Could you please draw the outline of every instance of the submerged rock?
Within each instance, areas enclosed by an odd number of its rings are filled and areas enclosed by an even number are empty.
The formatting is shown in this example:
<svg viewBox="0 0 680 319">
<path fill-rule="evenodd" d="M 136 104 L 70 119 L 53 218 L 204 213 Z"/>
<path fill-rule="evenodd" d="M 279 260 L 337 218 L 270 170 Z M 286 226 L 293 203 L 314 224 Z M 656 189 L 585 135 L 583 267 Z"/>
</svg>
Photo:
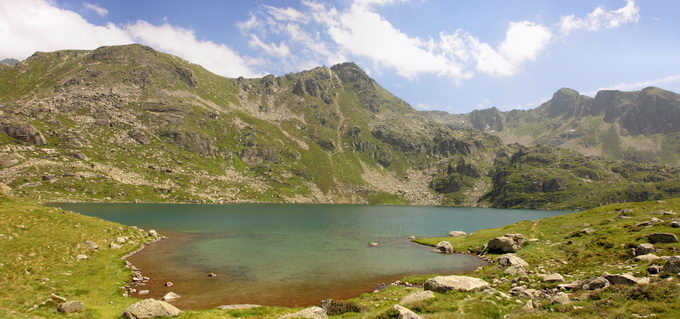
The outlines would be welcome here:
<svg viewBox="0 0 680 319">
<path fill-rule="evenodd" d="M 452 275 L 448 276 L 439 276 L 426 280 L 424 284 L 424 289 L 442 293 L 450 290 L 467 291 L 471 291 L 480 290 L 490 286 L 490 284 L 482 279 L 465 276 Z"/>
<path fill-rule="evenodd" d="M 153 299 L 149 299 L 141 300 L 127 307 L 122 315 L 129 319 L 148 319 L 162 317 L 173 317 L 178 315 L 182 312 L 172 305 L 166 302 Z"/>
</svg>

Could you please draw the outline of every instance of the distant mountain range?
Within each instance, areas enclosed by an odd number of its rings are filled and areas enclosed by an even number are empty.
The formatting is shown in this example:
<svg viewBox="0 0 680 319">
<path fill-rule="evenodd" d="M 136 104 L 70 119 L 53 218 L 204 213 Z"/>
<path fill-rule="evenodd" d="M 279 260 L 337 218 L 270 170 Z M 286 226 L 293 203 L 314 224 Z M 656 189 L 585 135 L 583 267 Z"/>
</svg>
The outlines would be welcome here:
<svg viewBox="0 0 680 319">
<path fill-rule="evenodd" d="M 9 58 L 5 58 L 7 59 L 0 60 L 0 64 L 8 65 L 13 66 L 19 63 L 20 61 L 15 59 Z"/>
<path fill-rule="evenodd" d="M 659 199 L 680 194 L 680 169 L 658 163 L 678 163 L 678 98 L 674 93 L 652 88 L 630 93 L 607 91 L 592 99 L 565 88 L 535 110 L 502 112 L 494 108 L 457 116 L 439 112 L 419 112 L 383 88 L 352 62 L 276 77 L 272 75 L 254 79 L 221 77 L 177 57 L 138 44 L 86 50 L 68 50 L 36 54 L 13 66 L 0 65 L 0 191 L 11 192 L 16 196 L 47 201 L 234 202 L 296 202 L 445 205 L 550 208 L 558 209 L 586 207 L 631 200 Z"/>
<path fill-rule="evenodd" d="M 503 112 L 495 108 L 474 111 L 464 115 L 453 115 L 442 112 L 426 112 L 433 120 L 463 128 L 473 128 L 499 136 L 506 143 L 519 143 L 525 145 L 535 145 L 540 144 L 557 146 L 572 149 L 586 155 L 596 155 L 611 159 L 616 159 L 678 164 L 680 160 L 680 95 L 655 87 L 649 87 L 640 91 L 626 92 L 611 90 L 599 91 L 594 98 L 582 95 L 572 89 L 561 89 L 554 93 L 553 98 L 534 109 Z"/>
</svg>

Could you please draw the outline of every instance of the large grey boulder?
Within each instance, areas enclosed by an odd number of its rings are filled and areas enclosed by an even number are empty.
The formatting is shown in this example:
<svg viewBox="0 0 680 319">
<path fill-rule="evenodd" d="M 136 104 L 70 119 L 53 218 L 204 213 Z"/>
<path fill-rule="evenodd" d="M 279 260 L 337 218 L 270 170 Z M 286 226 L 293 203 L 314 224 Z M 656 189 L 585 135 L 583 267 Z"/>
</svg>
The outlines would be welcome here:
<svg viewBox="0 0 680 319">
<path fill-rule="evenodd" d="M 124 311 L 122 315 L 127 318 L 132 319 L 148 319 L 162 317 L 173 317 L 178 315 L 182 312 L 172 305 L 166 302 L 157 300 L 151 298 L 139 301 L 127 307 Z"/>
<path fill-rule="evenodd" d="M 425 281 L 423 289 L 443 293 L 450 290 L 467 291 L 474 291 L 483 289 L 490 286 L 490 284 L 482 279 L 465 276 L 452 275 L 448 276 L 439 276 L 431 278 Z"/>
<path fill-rule="evenodd" d="M 460 231 L 450 231 L 448 234 L 448 236 L 453 237 L 459 237 L 466 236 L 467 234 L 466 232 Z"/>
<path fill-rule="evenodd" d="M 161 300 L 165 301 L 169 301 L 177 299 L 181 297 L 179 294 L 173 292 L 169 292 L 163 296 Z"/>
<path fill-rule="evenodd" d="M 658 256 L 650 253 L 650 254 L 641 255 L 634 257 L 634 260 L 638 261 L 647 262 L 655 262 L 661 260 L 661 257 Z"/>
<path fill-rule="evenodd" d="M 454 252 L 452 245 L 447 241 L 440 241 L 435 247 L 435 251 L 440 253 L 451 254 Z"/>
<path fill-rule="evenodd" d="M 610 283 L 606 278 L 602 277 L 595 277 L 585 281 L 581 288 L 584 290 L 595 290 L 605 288 L 611 285 L 610 284 Z"/>
<path fill-rule="evenodd" d="M 433 292 L 428 290 L 423 290 L 425 291 L 420 291 L 412 293 L 402 298 L 399 303 L 402 304 L 408 304 L 421 301 L 430 299 L 435 298 L 435 296 Z"/>
<path fill-rule="evenodd" d="M 656 250 L 653 244 L 647 243 L 641 243 L 643 244 L 639 244 L 635 245 L 634 250 L 634 255 L 637 256 L 644 255 L 656 252 Z"/>
<path fill-rule="evenodd" d="M 77 301 L 67 301 L 60 304 L 60 305 L 57 310 L 60 312 L 66 313 L 70 313 L 82 311 L 84 309 L 84 305 L 81 302 Z"/>
<path fill-rule="evenodd" d="M 539 278 L 540 277 L 542 281 L 547 282 L 564 282 L 565 280 L 563 276 L 558 273 L 554 273 L 550 274 L 539 274 Z"/>
<path fill-rule="evenodd" d="M 662 275 L 663 274 L 676 274 L 680 273 L 680 256 L 673 256 L 668 259 L 666 263 L 661 270 Z"/>
<path fill-rule="evenodd" d="M 563 292 L 559 292 L 550 298 L 551 302 L 554 304 L 559 304 L 563 305 L 570 304 L 571 302 L 571 298 L 570 300 L 569 295 Z"/>
<path fill-rule="evenodd" d="M 489 252 L 496 253 L 514 253 L 523 246 L 526 241 L 526 237 L 521 234 L 505 234 L 504 236 L 491 239 L 487 244 Z"/>
<path fill-rule="evenodd" d="M 645 284 L 649 283 L 649 278 L 638 278 L 628 274 L 608 274 L 603 277 L 608 280 L 612 285 L 630 285 Z"/>
<path fill-rule="evenodd" d="M 675 234 L 669 233 L 655 233 L 648 235 L 649 242 L 656 243 L 675 243 L 679 242 Z"/>
<path fill-rule="evenodd" d="M 525 268 L 529 266 L 529 264 L 521 258 L 516 256 L 516 255 L 511 253 L 507 253 L 507 254 L 502 255 L 497 258 L 497 262 L 499 266 L 504 267 L 517 266 Z"/>
<path fill-rule="evenodd" d="M 47 140 L 40 131 L 31 125 L 27 124 L 4 123 L 0 123 L 0 131 L 13 138 L 26 142 L 37 145 L 43 145 L 47 144 Z"/>
<path fill-rule="evenodd" d="M 421 317 L 409 309 L 404 307 L 400 305 L 394 305 L 393 308 L 395 310 L 399 313 L 399 319 L 422 319 L 422 317 Z"/>
<path fill-rule="evenodd" d="M 306 319 L 328 319 L 326 312 L 326 310 L 320 307 L 310 307 L 294 313 L 289 314 L 279 317 L 279 319 L 291 319 L 295 318 Z"/>
</svg>

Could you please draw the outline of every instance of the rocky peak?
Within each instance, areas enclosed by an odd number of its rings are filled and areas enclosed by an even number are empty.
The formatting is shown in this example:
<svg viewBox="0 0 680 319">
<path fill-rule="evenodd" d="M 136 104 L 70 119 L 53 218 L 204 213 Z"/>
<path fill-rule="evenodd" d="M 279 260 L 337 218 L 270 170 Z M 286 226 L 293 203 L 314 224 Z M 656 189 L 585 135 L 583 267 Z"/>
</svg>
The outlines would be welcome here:
<svg viewBox="0 0 680 319">
<path fill-rule="evenodd" d="M 356 64 L 353 62 L 346 62 L 338 64 L 331 67 L 331 70 L 337 74 L 344 83 L 359 82 L 366 82 L 371 83 L 372 79 Z"/>
<path fill-rule="evenodd" d="M 553 118 L 561 115 L 565 115 L 569 117 L 574 115 L 576 110 L 580 108 L 583 101 L 591 98 L 589 98 L 581 95 L 575 90 L 567 88 L 562 88 L 553 94 L 552 99 L 547 103 L 548 117 Z"/>
<path fill-rule="evenodd" d="M 9 66 L 13 66 L 19 63 L 19 60 L 18 60 L 11 58 L 5 58 L 7 59 L 0 60 L 0 64 L 9 65 Z"/>
</svg>

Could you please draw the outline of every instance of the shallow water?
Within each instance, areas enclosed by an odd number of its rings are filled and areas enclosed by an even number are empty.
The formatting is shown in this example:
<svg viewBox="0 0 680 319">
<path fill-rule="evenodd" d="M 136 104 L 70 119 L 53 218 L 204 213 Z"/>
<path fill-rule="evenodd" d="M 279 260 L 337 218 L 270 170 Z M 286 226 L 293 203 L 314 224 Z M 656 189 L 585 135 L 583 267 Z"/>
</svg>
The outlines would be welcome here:
<svg viewBox="0 0 680 319">
<path fill-rule="evenodd" d="M 424 274 L 433 273 L 450 274 L 469 271 L 483 264 L 477 257 L 463 255 L 445 255 L 433 253 L 431 248 L 412 243 L 406 238 L 412 234 L 420 237 L 445 236 L 450 229 L 471 232 L 483 228 L 497 227 L 521 220 L 553 216 L 566 212 L 475 208 L 396 206 L 258 204 L 209 205 L 189 204 L 79 204 L 57 204 L 64 209 L 129 225 L 158 230 L 171 238 L 152 245 L 128 259 L 152 279 L 145 288 L 152 292 L 147 296 L 158 298 L 171 290 L 183 296 L 173 303 L 181 308 L 194 309 L 208 308 L 223 304 L 246 303 L 286 306 L 307 306 L 328 298 L 343 299 L 376 289 L 379 284 L 396 280 L 408 274 Z M 176 284 L 171 288 L 163 287 L 167 280 Z M 207 278 L 209 272 L 218 273 L 217 278 Z M 378 242 L 380 247 L 369 247 L 368 242 Z"/>
</svg>

